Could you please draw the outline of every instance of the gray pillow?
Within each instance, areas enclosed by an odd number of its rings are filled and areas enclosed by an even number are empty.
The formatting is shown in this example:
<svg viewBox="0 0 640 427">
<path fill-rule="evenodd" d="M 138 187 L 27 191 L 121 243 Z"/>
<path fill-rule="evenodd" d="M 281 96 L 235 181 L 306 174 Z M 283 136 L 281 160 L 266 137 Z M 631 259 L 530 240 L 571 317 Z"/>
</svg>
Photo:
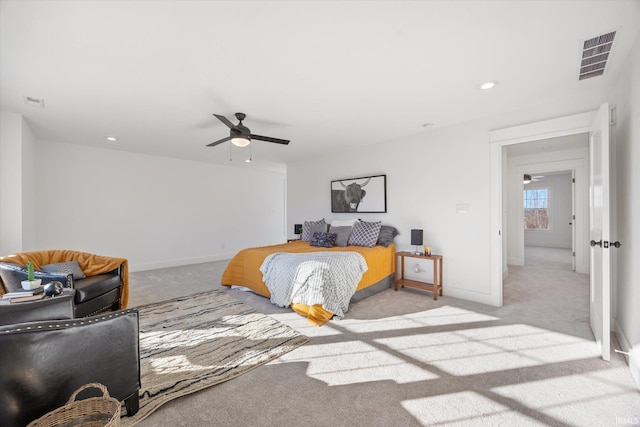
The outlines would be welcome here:
<svg viewBox="0 0 640 427">
<path fill-rule="evenodd" d="M 352 226 L 330 226 L 330 232 L 336 234 L 335 246 L 344 247 L 348 246 L 348 241 L 352 230 Z"/>
<path fill-rule="evenodd" d="M 306 241 L 310 241 L 312 237 L 315 232 L 327 232 L 327 225 L 324 218 L 318 221 L 305 221 L 303 226 L 303 230 L 301 240 Z"/>
<path fill-rule="evenodd" d="M 79 265 L 78 261 L 71 261 L 67 262 L 57 263 L 41 266 L 41 270 L 48 273 L 55 273 L 72 274 L 74 279 L 74 280 L 78 280 L 83 279 L 86 277 Z"/>
<path fill-rule="evenodd" d="M 375 222 L 358 221 L 354 225 L 348 244 L 356 246 L 374 247 L 377 242 L 381 227 L 381 221 Z"/>
<path fill-rule="evenodd" d="M 395 236 L 399 235 L 399 231 L 395 227 L 382 225 L 380 231 L 377 244 L 387 247 L 393 242 Z"/>
</svg>

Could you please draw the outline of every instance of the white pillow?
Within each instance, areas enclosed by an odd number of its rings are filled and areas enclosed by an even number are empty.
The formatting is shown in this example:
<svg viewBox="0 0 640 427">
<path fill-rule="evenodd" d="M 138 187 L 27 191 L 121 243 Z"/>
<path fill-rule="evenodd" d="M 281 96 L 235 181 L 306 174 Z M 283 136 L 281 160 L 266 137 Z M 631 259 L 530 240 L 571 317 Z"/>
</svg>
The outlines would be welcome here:
<svg viewBox="0 0 640 427">
<path fill-rule="evenodd" d="M 334 220 L 330 223 L 331 227 L 338 227 L 347 226 L 351 227 L 359 220 L 357 219 L 352 219 L 348 220 Z"/>
</svg>

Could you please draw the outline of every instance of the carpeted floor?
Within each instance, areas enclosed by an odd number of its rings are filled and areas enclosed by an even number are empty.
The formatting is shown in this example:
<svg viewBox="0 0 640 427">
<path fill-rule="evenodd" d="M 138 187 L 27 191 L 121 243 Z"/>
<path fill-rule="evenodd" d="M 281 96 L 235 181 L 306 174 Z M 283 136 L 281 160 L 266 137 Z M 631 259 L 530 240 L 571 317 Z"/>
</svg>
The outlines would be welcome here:
<svg viewBox="0 0 640 427">
<path fill-rule="evenodd" d="M 124 417 L 121 421 L 123 426 L 130 426 L 142 420 L 163 404 L 179 397 L 187 395 L 237 377 L 288 352 L 305 343 L 308 339 L 293 329 L 269 316 L 259 313 L 246 304 L 220 290 L 212 290 L 207 292 L 189 295 L 147 305 L 139 306 L 141 387 L 139 410 L 134 417 Z"/>
<path fill-rule="evenodd" d="M 588 277 L 570 271 L 569 251 L 526 247 L 526 267 L 512 267 L 504 289 L 505 306 L 497 308 L 450 298 L 446 295 L 433 302 L 430 293 L 409 289 L 398 291 L 386 290 L 352 305 L 343 321 L 332 321 L 320 328 L 309 326 L 303 318 L 287 309 L 276 308 L 265 298 L 246 292 L 223 289 L 256 309 L 289 325 L 311 338 L 308 343 L 273 361 L 235 379 L 166 404 L 137 426 L 270 426 L 274 425 L 339 426 L 408 426 L 431 425 L 462 426 L 492 425 L 612 426 L 639 422 L 640 416 L 640 395 L 621 356 L 613 352 L 611 363 L 601 361 L 588 324 Z M 219 262 L 131 274 L 131 306 L 213 289 L 220 289 L 220 278 L 227 262 Z"/>
</svg>

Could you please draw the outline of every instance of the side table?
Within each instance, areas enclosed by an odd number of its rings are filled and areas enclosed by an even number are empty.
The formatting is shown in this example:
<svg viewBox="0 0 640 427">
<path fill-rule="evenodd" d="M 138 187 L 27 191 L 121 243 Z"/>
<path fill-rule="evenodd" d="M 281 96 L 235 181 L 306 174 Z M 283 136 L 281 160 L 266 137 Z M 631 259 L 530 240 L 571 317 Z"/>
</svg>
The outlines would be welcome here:
<svg viewBox="0 0 640 427">
<path fill-rule="evenodd" d="M 399 284 L 402 288 L 407 287 L 430 291 L 433 293 L 433 299 L 437 301 L 438 295 L 443 296 L 443 256 L 434 254 L 430 255 L 420 255 L 405 251 L 400 251 L 395 254 L 400 257 L 401 268 L 396 270 L 396 278 L 394 288 L 397 292 Z M 415 280 L 405 278 L 405 258 L 414 258 L 430 260 L 433 262 L 433 283 L 431 283 Z"/>
</svg>

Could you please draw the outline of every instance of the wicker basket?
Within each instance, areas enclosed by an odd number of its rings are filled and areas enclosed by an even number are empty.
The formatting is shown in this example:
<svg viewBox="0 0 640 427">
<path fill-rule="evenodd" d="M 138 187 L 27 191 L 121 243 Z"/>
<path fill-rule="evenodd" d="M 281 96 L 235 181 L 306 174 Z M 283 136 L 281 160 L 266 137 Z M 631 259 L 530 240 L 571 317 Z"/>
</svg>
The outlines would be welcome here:
<svg viewBox="0 0 640 427">
<path fill-rule="evenodd" d="M 115 398 L 111 398 L 106 387 L 99 383 L 90 383 L 81 387 L 73 393 L 67 403 L 63 406 L 31 422 L 27 427 L 120 427 L 120 420 L 121 406 L 119 401 Z M 78 394 L 84 390 L 92 387 L 101 390 L 104 396 L 100 397 L 94 397 L 81 400 L 76 400 Z"/>
</svg>

